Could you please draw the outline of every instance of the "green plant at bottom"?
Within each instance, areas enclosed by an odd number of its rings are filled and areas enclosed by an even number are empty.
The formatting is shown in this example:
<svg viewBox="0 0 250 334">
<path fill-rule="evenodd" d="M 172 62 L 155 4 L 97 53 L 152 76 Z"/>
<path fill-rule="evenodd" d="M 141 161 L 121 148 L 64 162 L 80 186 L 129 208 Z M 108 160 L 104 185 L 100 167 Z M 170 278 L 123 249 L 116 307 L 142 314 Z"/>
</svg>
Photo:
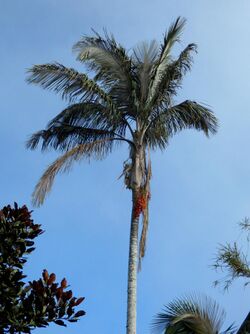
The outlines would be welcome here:
<svg viewBox="0 0 250 334">
<path fill-rule="evenodd" d="M 41 279 L 31 281 L 27 283 L 23 282 L 26 276 L 23 272 L 23 267 L 27 260 L 27 256 L 34 251 L 34 239 L 43 233 L 41 225 L 35 224 L 31 218 L 31 213 L 26 206 L 20 207 L 15 203 L 13 208 L 9 205 L 0 210 L 0 334 L 28 333 L 32 330 L 38 327 L 47 327 L 51 322 L 62 326 L 66 326 L 66 322 L 75 322 L 86 313 L 82 310 L 76 311 L 75 309 L 84 299 L 83 297 L 79 298 L 74 297 L 72 291 L 68 289 L 68 284 L 65 278 L 59 283 L 56 283 L 56 275 L 53 273 L 49 274 L 47 270 L 43 270 Z"/>
</svg>

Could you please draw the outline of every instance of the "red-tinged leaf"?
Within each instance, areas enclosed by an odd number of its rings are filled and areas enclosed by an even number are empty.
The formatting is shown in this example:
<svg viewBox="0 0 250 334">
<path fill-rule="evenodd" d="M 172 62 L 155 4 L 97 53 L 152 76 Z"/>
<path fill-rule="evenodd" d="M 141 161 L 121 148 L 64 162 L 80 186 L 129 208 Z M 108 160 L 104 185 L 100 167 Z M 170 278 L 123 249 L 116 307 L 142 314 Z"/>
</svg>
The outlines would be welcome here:
<svg viewBox="0 0 250 334">
<path fill-rule="evenodd" d="M 82 316 L 86 314 L 86 312 L 82 310 L 79 311 L 73 316 L 77 318 L 78 317 Z"/>
<path fill-rule="evenodd" d="M 55 324 L 66 327 L 66 324 L 61 320 L 57 320 L 53 322 L 55 322 Z"/>
<path fill-rule="evenodd" d="M 56 281 L 56 276 L 53 272 L 52 275 L 51 273 L 47 282 L 48 285 L 52 285 L 50 284 L 54 283 L 55 279 Z"/>
<path fill-rule="evenodd" d="M 77 306 L 81 303 L 82 303 L 85 298 L 86 297 L 81 297 L 79 298 L 78 298 L 74 304 L 76 306 Z"/>
<path fill-rule="evenodd" d="M 67 280 L 64 278 L 61 282 L 61 286 L 63 289 L 67 287 Z"/>
</svg>

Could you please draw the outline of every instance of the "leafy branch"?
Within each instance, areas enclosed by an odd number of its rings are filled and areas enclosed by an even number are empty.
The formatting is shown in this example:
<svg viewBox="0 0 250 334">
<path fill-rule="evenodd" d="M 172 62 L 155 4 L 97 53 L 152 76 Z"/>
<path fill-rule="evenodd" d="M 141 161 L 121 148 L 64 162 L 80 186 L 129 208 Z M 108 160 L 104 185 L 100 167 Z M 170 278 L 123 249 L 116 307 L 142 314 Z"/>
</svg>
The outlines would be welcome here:
<svg viewBox="0 0 250 334">
<path fill-rule="evenodd" d="M 85 315 L 84 310 L 76 311 L 75 309 L 84 299 L 83 297 L 79 298 L 74 297 L 72 291 L 68 289 L 68 284 L 65 278 L 60 283 L 56 283 L 56 275 L 53 273 L 49 274 L 47 270 L 43 270 L 41 279 L 31 281 L 27 283 L 23 282 L 26 276 L 23 272 L 23 267 L 27 260 L 27 256 L 35 249 L 33 240 L 43 232 L 41 225 L 35 224 L 31 218 L 31 213 L 26 206 L 20 207 L 15 203 L 13 208 L 9 205 L 0 210 L 0 334 L 29 333 L 34 329 L 38 327 L 46 327 L 52 322 L 58 325 L 66 326 L 65 321 L 70 322 L 77 322 L 81 316 Z"/>
<path fill-rule="evenodd" d="M 247 256 L 246 252 L 242 251 L 242 250 L 236 242 L 232 244 L 228 243 L 224 245 L 220 245 L 217 251 L 215 262 L 212 266 L 217 270 L 227 273 L 225 277 L 220 280 L 216 280 L 214 283 L 215 286 L 222 284 L 224 285 L 224 289 L 227 290 L 232 283 L 236 278 L 243 278 L 247 279 L 244 285 L 248 285 L 250 282 L 250 269 L 249 260 Z M 239 223 L 239 228 L 247 233 L 247 243 L 249 243 L 250 223 L 249 218 L 246 218 Z"/>
</svg>

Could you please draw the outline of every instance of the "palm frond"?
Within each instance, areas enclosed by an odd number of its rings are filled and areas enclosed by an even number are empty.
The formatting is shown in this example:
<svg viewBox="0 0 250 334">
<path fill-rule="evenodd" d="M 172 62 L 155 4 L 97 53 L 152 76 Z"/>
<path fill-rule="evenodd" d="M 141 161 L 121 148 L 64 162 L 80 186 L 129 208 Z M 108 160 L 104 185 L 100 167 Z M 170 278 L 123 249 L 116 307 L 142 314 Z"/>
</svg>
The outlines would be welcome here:
<svg viewBox="0 0 250 334">
<path fill-rule="evenodd" d="M 85 36 L 78 42 L 73 46 L 73 50 L 77 52 L 78 56 L 77 57 L 78 60 L 87 64 L 90 70 L 96 72 L 95 80 L 103 80 L 107 84 L 113 84 L 117 79 L 121 83 L 128 89 L 131 85 L 131 59 L 127 54 L 125 49 L 121 45 L 117 43 L 113 35 L 109 35 L 106 31 L 104 38 L 96 32 L 94 37 Z"/>
<path fill-rule="evenodd" d="M 120 112 L 134 118 L 134 114 L 135 104 L 137 103 L 136 84 L 136 78 L 135 78 L 131 59 L 127 54 L 126 50 L 119 44 L 116 41 L 113 35 L 106 33 L 104 37 L 95 32 L 95 36 L 92 37 L 84 36 L 79 42 L 75 44 L 73 48 L 78 54 L 77 59 L 86 64 L 91 71 L 95 73 L 94 80 L 101 84 L 112 98 Z"/>
<path fill-rule="evenodd" d="M 147 101 L 148 105 L 152 106 L 158 91 L 159 86 L 165 77 L 168 67 L 172 60 L 171 55 L 171 50 L 174 44 L 179 41 L 180 36 L 184 27 L 186 20 L 182 18 L 178 17 L 176 21 L 171 25 L 168 31 L 165 35 L 163 43 L 161 46 L 161 52 L 158 59 L 155 63 L 151 82 L 149 90 L 149 95 Z"/>
<path fill-rule="evenodd" d="M 111 139 L 115 137 L 114 132 L 100 129 L 80 127 L 81 126 L 72 126 L 65 124 L 61 124 L 63 125 L 52 126 L 45 130 L 39 131 L 33 134 L 26 144 L 27 148 L 32 149 L 36 149 L 40 141 L 42 143 L 41 150 L 44 151 L 48 149 L 52 148 L 56 150 L 58 149 L 63 151 L 68 150 L 77 145 L 93 143 L 97 140 L 106 139 Z"/>
<path fill-rule="evenodd" d="M 114 124 L 117 119 L 117 114 L 114 115 L 114 112 L 105 106 L 99 103 L 95 102 L 86 102 L 84 103 L 79 103 L 73 104 L 67 107 L 57 115 L 48 123 L 48 127 L 60 124 L 66 124 L 74 126 L 94 127 L 99 128 L 105 129 L 109 129 L 116 126 Z"/>
<path fill-rule="evenodd" d="M 45 130 L 39 131 L 33 134 L 26 144 L 27 148 L 34 149 L 38 146 L 39 142 L 42 142 L 42 151 L 51 148 L 63 150 L 66 150 L 80 144 L 92 142 L 96 140 L 115 137 L 124 138 L 126 130 L 126 123 L 118 113 L 118 115 L 108 108 L 98 103 L 90 102 L 80 103 L 74 104 L 66 108 L 49 122 L 47 127 Z"/>
<path fill-rule="evenodd" d="M 171 62 L 166 66 L 164 74 L 159 79 L 157 87 L 157 90 L 154 95 L 151 95 L 151 99 L 149 98 L 147 102 L 151 109 L 153 116 L 155 110 L 157 106 L 168 105 L 170 107 L 173 96 L 177 96 L 177 91 L 181 86 L 183 78 L 187 72 L 191 69 L 191 67 L 193 60 L 193 53 L 197 51 L 197 46 L 194 44 L 190 44 L 182 51 L 177 59 Z"/>
<path fill-rule="evenodd" d="M 42 88 L 52 90 L 57 93 L 61 93 L 63 98 L 69 98 L 71 101 L 77 98 L 82 101 L 89 101 L 98 99 L 106 103 L 110 107 L 114 107 L 111 99 L 108 95 L 95 81 L 90 79 L 86 74 L 80 73 L 75 70 L 71 68 L 67 68 L 59 63 L 50 63 L 52 64 L 35 65 L 28 70 L 28 74 L 27 81 L 29 83 L 40 85 Z"/>
<path fill-rule="evenodd" d="M 125 116 L 122 112 L 123 111 L 119 112 L 119 108 L 113 109 L 99 103 L 95 102 L 87 102 L 83 103 L 79 103 L 75 104 L 69 106 L 60 113 L 49 122 L 48 127 L 60 124 L 66 124 L 76 126 L 80 126 L 90 128 L 94 128 L 114 132 L 121 136 L 125 136 L 127 124 Z"/>
<path fill-rule="evenodd" d="M 159 149 L 164 150 L 168 145 L 170 137 L 171 139 L 171 135 L 169 132 L 167 124 L 165 122 L 161 122 L 161 120 L 156 119 L 152 122 L 151 122 L 146 131 L 144 137 L 145 144 L 153 150 Z"/>
<path fill-rule="evenodd" d="M 107 140 L 99 140 L 92 143 L 79 145 L 68 151 L 60 157 L 53 162 L 46 170 L 43 174 L 36 186 L 34 191 L 32 195 L 32 199 L 33 205 L 38 206 L 42 205 L 46 196 L 51 190 L 55 177 L 59 172 L 68 172 L 71 168 L 73 163 L 81 161 L 83 159 L 93 158 L 96 159 L 101 159 L 105 157 L 112 149 L 112 144 L 113 144 L 111 140 L 105 139 Z"/>
<path fill-rule="evenodd" d="M 222 333 L 221 330 L 225 317 L 225 313 L 218 305 L 215 301 L 205 296 L 192 295 L 181 299 L 177 299 L 165 306 L 164 311 L 157 315 L 153 323 L 153 328 L 155 333 L 174 334 L 180 333 L 185 334 L 215 334 Z M 234 330 L 233 326 L 230 326 L 224 333 L 233 334 Z"/>
<path fill-rule="evenodd" d="M 164 37 L 164 41 L 161 47 L 161 52 L 160 59 L 163 60 L 170 52 L 172 48 L 175 43 L 180 42 L 180 37 L 183 31 L 184 27 L 186 23 L 186 19 L 184 18 L 178 17 L 170 26 L 167 32 Z"/>
<path fill-rule="evenodd" d="M 217 119 L 211 110 L 202 105 L 192 101 L 187 100 L 162 112 L 159 112 L 151 121 L 146 132 L 145 138 L 150 142 L 152 140 L 153 143 L 159 141 L 161 138 L 162 143 L 166 145 L 169 138 L 178 132 L 182 130 L 191 128 L 202 131 L 207 135 L 216 133 L 218 125 Z"/>
<path fill-rule="evenodd" d="M 167 116 L 169 127 L 169 132 L 173 134 L 181 130 L 188 128 L 192 128 L 203 131 L 205 135 L 209 136 L 209 134 L 216 134 L 218 125 L 218 120 L 210 109 L 194 101 L 185 100 L 184 102 L 169 109 L 167 113 L 169 115 Z"/>
<path fill-rule="evenodd" d="M 152 73 L 152 69 L 154 65 L 157 58 L 159 52 L 159 48 L 158 44 L 156 40 L 152 40 L 150 43 L 146 42 L 143 42 L 137 45 L 133 50 L 133 54 L 132 56 L 134 65 L 134 69 L 138 79 L 137 79 L 139 86 L 139 98 L 141 105 L 146 101 L 148 94 L 149 85 L 151 80 Z"/>
</svg>

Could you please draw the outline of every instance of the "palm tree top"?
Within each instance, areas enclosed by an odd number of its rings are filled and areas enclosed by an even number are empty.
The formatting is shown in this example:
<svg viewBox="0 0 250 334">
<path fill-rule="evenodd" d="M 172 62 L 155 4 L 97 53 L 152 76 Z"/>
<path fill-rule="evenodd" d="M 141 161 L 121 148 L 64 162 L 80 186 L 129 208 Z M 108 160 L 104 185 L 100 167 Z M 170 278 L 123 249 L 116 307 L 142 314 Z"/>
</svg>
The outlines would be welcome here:
<svg viewBox="0 0 250 334">
<path fill-rule="evenodd" d="M 58 139 L 58 132 L 52 137 L 52 132 L 63 126 L 74 127 L 78 126 L 87 129 L 84 134 L 76 134 L 77 138 L 84 137 L 84 142 L 106 137 L 113 138 L 125 138 L 127 129 L 134 134 L 137 129 L 145 132 L 145 142 L 152 148 L 165 148 L 169 138 L 174 134 L 184 128 L 194 128 L 204 131 L 206 135 L 215 132 L 217 127 L 216 119 L 206 107 L 191 101 L 185 101 L 178 105 L 174 105 L 173 97 L 176 96 L 184 75 L 191 67 L 193 54 L 196 50 L 196 44 L 189 44 L 175 60 L 171 54 L 173 46 L 179 41 L 186 20 L 179 17 L 168 29 L 160 46 L 154 41 L 140 44 L 129 53 L 111 36 L 106 33 L 103 37 L 97 33 L 90 37 L 84 36 L 73 48 L 77 55 L 77 60 L 86 65 L 88 70 L 95 75 L 91 80 L 88 75 L 56 63 L 33 66 L 28 72 L 27 82 L 39 85 L 44 88 L 49 89 L 61 94 L 63 98 L 68 100 L 70 106 L 54 118 L 49 124 L 46 132 L 39 133 L 27 143 L 30 148 L 36 147 L 39 139 L 43 141 L 43 147 L 68 148 L 68 140 Z M 70 146 L 74 146 L 74 141 L 70 140 Z"/>
<path fill-rule="evenodd" d="M 68 106 L 50 121 L 45 129 L 34 133 L 26 144 L 28 148 L 35 149 L 40 141 L 42 150 L 53 148 L 67 153 L 52 164 L 43 176 L 34 193 L 34 204 L 39 205 L 43 203 L 45 196 L 51 187 L 55 176 L 58 172 L 68 170 L 73 162 L 85 158 L 103 158 L 118 144 L 125 142 L 130 146 L 131 154 L 140 148 L 145 149 L 165 149 L 171 137 L 176 133 L 184 129 L 191 128 L 203 131 L 207 136 L 216 132 L 217 128 L 217 120 L 212 111 L 205 106 L 190 100 L 175 104 L 174 100 L 178 90 L 181 86 L 183 77 L 191 69 L 193 52 L 197 49 L 195 44 L 189 44 L 175 59 L 172 55 L 173 46 L 179 41 L 186 20 L 179 17 L 166 32 L 160 47 L 156 41 L 142 43 L 129 52 L 115 40 L 114 36 L 106 33 L 102 36 L 95 32 L 93 36 L 84 36 L 73 48 L 77 55 L 77 60 L 85 65 L 86 73 L 82 73 L 58 63 L 52 63 L 34 66 L 28 70 L 28 82 L 61 94 L 62 98 L 68 100 Z"/>
</svg>

